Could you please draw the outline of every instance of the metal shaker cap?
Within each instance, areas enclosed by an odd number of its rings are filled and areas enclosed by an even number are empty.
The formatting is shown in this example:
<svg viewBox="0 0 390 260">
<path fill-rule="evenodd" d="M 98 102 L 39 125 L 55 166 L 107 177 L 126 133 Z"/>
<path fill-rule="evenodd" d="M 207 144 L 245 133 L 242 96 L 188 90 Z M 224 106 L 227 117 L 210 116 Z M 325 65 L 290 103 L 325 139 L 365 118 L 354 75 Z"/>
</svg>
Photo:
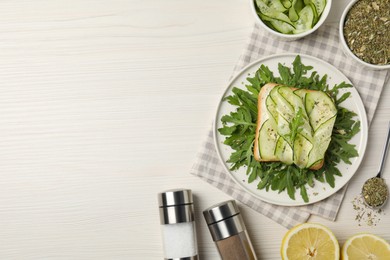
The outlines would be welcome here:
<svg viewBox="0 0 390 260">
<path fill-rule="evenodd" d="M 208 225 L 212 224 L 231 217 L 239 214 L 240 212 L 234 200 L 230 200 L 228 201 L 222 202 L 212 206 L 203 211 L 203 214 Z"/>
<path fill-rule="evenodd" d="M 194 221 L 194 212 L 193 199 L 191 190 L 187 189 L 175 189 L 166 191 L 158 194 L 158 200 L 160 216 L 160 224 L 174 224 L 179 223 L 190 222 Z"/>
<path fill-rule="evenodd" d="M 242 218 L 239 210 L 234 200 L 230 200 L 215 205 L 203 211 L 203 214 L 208 226 L 209 230 L 214 241 L 219 241 L 238 234 L 246 230 L 245 225 Z"/>
<path fill-rule="evenodd" d="M 191 204 L 193 203 L 193 199 L 191 190 L 187 189 L 171 189 L 173 190 L 169 190 L 159 193 L 158 195 L 158 199 L 159 207 L 163 207 L 179 205 Z"/>
</svg>

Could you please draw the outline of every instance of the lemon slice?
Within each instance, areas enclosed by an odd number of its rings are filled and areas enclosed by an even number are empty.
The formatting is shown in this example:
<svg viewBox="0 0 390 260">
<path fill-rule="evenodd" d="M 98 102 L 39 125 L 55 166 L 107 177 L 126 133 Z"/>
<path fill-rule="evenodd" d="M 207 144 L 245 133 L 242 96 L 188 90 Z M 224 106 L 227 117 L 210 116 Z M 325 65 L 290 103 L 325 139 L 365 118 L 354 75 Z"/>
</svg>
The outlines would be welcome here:
<svg viewBox="0 0 390 260">
<path fill-rule="evenodd" d="M 308 260 L 312 259 L 319 260 L 330 260 L 334 259 L 338 260 L 340 255 L 340 250 L 338 242 L 331 230 L 322 225 L 313 223 L 305 223 L 296 226 L 287 232 L 282 241 L 281 252 L 282 259 L 287 260 Z"/>
<path fill-rule="evenodd" d="M 364 259 L 386 260 L 390 260 L 390 244 L 385 241 L 384 239 L 372 234 L 363 233 L 365 234 L 358 234 L 353 236 L 347 240 L 344 244 L 342 248 L 342 254 L 341 256 L 343 260 Z"/>
</svg>

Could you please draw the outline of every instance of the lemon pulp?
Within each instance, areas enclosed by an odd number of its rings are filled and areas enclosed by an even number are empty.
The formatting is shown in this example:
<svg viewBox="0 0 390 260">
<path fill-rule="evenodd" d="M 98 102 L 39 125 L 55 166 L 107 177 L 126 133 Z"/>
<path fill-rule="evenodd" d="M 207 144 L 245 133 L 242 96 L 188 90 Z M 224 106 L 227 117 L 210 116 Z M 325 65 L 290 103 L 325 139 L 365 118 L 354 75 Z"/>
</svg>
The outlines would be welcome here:
<svg viewBox="0 0 390 260">
<path fill-rule="evenodd" d="M 342 259 L 358 259 L 379 260 L 390 260 L 390 245 L 383 239 L 374 235 L 370 234 L 360 234 L 352 237 L 346 241 L 343 247 L 342 254 Z"/>
<path fill-rule="evenodd" d="M 296 259 L 305 259 L 309 260 L 312 259 L 321 260 L 339 259 L 339 246 L 337 240 L 331 231 L 322 225 L 310 223 L 306 223 L 297 226 L 290 230 L 285 236 L 282 243 L 281 253 L 283 259 L 295 260 Z"/>
</svg>

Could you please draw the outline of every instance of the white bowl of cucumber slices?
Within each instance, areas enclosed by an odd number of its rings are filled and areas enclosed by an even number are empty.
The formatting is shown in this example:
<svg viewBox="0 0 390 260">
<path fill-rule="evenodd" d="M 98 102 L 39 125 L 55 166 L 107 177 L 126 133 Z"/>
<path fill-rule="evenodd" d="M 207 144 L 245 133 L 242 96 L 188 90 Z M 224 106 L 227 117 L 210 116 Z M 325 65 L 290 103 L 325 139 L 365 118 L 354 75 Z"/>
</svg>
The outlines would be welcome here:
<svg viewBox="0 0 390 260">
<path fill-rule="evenodd" d="M 330 11 L 332 0 L 250 0 L 251 9 L 257 23 L 268 32 L 272 35 L 275 36 L 281 40 L 290 41 L 297 40 L 310 34 L 317 30 L 325 21 Z"/>
</svg>

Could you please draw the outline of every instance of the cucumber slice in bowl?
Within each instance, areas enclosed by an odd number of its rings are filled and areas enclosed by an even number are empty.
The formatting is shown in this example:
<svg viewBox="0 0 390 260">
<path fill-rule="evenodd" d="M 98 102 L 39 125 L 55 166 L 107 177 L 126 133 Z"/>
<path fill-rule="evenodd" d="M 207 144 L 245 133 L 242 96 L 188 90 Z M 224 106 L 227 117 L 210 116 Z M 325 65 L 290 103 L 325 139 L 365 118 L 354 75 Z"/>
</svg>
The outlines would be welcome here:
<svg viewBox="0 0 390 260">
<path fill-rule="evenodd" d="M 292 5 L 291 1 L 289 0 L 280 0 L 282 1 L 282 5 L 287 9 L 291 7 Z"/>
<path fill-rule="evenodd" d="M 296 5 L 296 1 L 298 0 L 293 0 L 292 5 L 289 9 L 288 12 L 289 10 L 288 14 L 289 18 L 292 22 L 296 22 L 299 18 L 298 12 L 297 11 L 295 7 Z"/>
<path fill-rule="evenodd" d="M 304 4 L 303 0 L 296 0 L 294 7 L 294 8 L 298 14 L 303 8 L 304 6 Z"/>
<path fill-rule="evenodd" d="M 256 0 L 256 4 L 258 9 L 260 13 L 264 14 L 279 13 L 283 13 L 286 9 L 281 5 L 280 9 L 277 5 L 271 5 L 270 3 L 266 4 L 264 1 L 260 0 Z"/>
<path fill-rule="evenodd" d="M 286 16 L 286 17 L 283 16 L 278 18 L 281 18 L 281 20 L 274 18 L 268 16 L 260 13 L 259 16 L 264 21 L 269 23 L 271 28 L 272 28 L 277 31 L 281 32 L 285 34 L 291 34 L 294 30 L 295 29 L 291 24 L 290 25 L 291 21 L 287 22 L 283 21 L 285 20 L 289 17 Z"/>
<path fill-rule="evenodd" d="M 313 12 L 314 17 L 313 20 L 312 27 L 314 27 L 314 25 L 318 22 L 319 18 L 319 15 L 315 6 L 313 3 L 310 3 L 309 5 L 311 8 Z"/>
<path fill-rule="evenodd" d="M 285 12 L 287 10 L 281 2 L 280 0 L 271 0 L 273 1 L 268 1 L 267 6 L 271 7 L 270 8 L 280 12 Z"/>
<path fill-rule="evenodd" d="M 314 5 L 316 9 L 318 16 L 320 16 L 324 10 L 326 5 L 326 0 L 312 0 L 312 2 Z"/>
<path fill-rule="evenodd" d="M 260 0 L 256 0 L 256 3 L 262 18 L 264 20 L 272 22 L 273 21 L 279 21 L 284 22 L 294 27 L 293 23 L 292 22 L 286 14 L 268 6 L 262 1 Z"/>
<path fill-rule="evenodd" d="M 276 20 L 272 20 L 274 21 L 270 21 L 271 25 L 278 31 L 285 34 L 292 34 L 294 32 L 295 28 L 289 24 L 285 22 Z"/>
<path fill-rule="evenodd" d="M 301 10 L 299 14 L 299 18 L 295 23 L 295 28 L 296 28 L 293 33 L 296 34 L 304 32 L 311 29 L 313 27 L 314 17 L 315 17 L 314 14 L 312 7 L 309 6 L 311 5 L 307 5 Z"/>
</svg>

